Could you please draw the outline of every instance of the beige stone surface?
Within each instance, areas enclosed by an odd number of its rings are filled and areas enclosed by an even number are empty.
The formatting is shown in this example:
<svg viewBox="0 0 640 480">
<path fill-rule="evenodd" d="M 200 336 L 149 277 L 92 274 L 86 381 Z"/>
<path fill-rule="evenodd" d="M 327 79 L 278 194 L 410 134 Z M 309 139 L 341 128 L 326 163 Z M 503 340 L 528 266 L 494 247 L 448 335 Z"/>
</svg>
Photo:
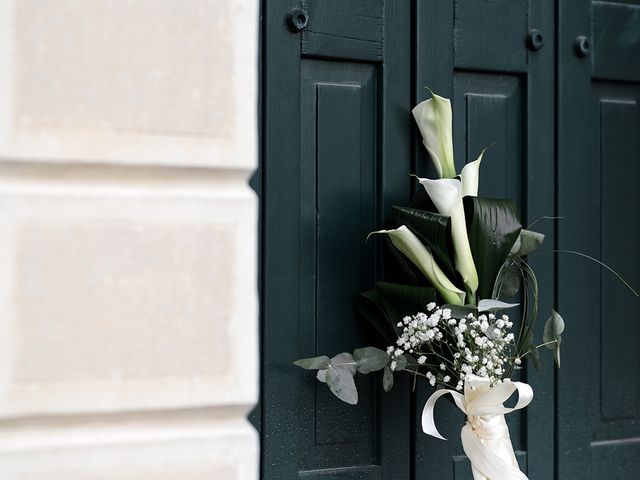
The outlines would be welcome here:
<svg viewBox="0 0 640 480">
<path fill-rule="evenodd" d="M 245 374 L 256 367 L 255 197 L 244 187 L 245 177 L 184 190 L 182 185 L 113 190 L 107 185 L 22 180 L 0 185 L 0 283 L 3 292 L 0 298 L 0 339 L 4 339 L 3 361 L 0 367 L 0 416 L 69 412 L 115 411 L 209 405 L 250 404 L 255 400 L 257 376 Z"/>
<path fill-rule="evenodd" d="M 4 72 L 0 87 L 0 102 L 3 106 L 0 134 L 0 156 L 8 160 L 39 160 L 43 161 L 140 164 L 150 165 L 249 166 L 254 165 L 256 142 L 256 70 L 257 26 L 256 4 L 249 1 L 228 2 L 217 0 L 0 0 L 0 71 Z"/>
<path fill-rule="evenodd" d="M 257 200 L 247 183 L 257 164 L 258 1 L 243 0 L 0 0 L 0 480 L 244 480 L 258 478 L 259 448 L 257 433 L 244 419 L 258 398 L 257 216 Z"/>
<path fill-rule="evenodd" d="M 0 427 L 4 440 L 0 448 L 0 470 L 3 480 L 241 480 L 257 478 L 258 438 L 252 427 L 243 420 L 211 419 L 206 415 L 195 415 L 177 420 L 169 415 L 167 419 L 153 418 L 139 421 L 128 419 L 108 423 L 92 420 L 67 424 L 63 428 L 53 425 L 22 425 L 18 427 Z"/>
</svg>

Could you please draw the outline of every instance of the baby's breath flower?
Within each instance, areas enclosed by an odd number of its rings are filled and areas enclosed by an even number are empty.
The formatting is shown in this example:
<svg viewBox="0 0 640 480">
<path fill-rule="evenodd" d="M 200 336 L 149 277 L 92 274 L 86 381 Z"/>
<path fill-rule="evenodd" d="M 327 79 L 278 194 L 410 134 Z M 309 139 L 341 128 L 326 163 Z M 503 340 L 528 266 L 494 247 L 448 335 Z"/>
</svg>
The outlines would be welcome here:
<svg viewBox="0 0 640 480">
<path fill-rule="evenodd" d="M 392 358 L 391 369 L 398 368 L 399 358 L 407 352 L 414 354 L 417 358 L 417 364 L 426 366 L 427 371 L 424 375 L 432 386 L 436 383 L 454 385 L 457 391 L 464 389 L 464 382 L 471 374 L 489 379 L 493 383 L 500 382 L 507 371 L 505 367 L 514 347 L 514 335 L 510 330 L 513 324 L 505 314 L 498 318 L 492 313 L 476 316 L 472 313 L 460 319 L 454 318 L 450 309 L 438 307 L 434 302 L 429 302 L 426 312 L 419 312 L 414 315 L 405 317 L 397 326 L 403 329 L 394 346 L 388 347 L 387 352 Z M 518 357 L 514 362 L 518 366 L 522 362 Z"/>
</svg>

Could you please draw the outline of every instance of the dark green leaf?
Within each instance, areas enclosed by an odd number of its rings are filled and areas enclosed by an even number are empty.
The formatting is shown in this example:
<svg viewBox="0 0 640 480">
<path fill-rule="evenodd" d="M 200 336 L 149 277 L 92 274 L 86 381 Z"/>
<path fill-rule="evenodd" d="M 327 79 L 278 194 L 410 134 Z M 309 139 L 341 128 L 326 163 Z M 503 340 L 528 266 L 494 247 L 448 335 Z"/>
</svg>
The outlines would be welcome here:
<svg viewBox="0 0 640 480">
<path fill-rule="evenodd" d="M 451 222 L 450 217 L 422 210 L 412 208 L 393 206 L 393 219 L 399 225 L 406 225 L 413 234 L 428 248 L 447 277 L 455 281 L 456 277 L 456 273 L 454 263 L 454 253 L 451 232 Z"/>
<path fill-rule="evenodd" d="M 410 205 L 411 208 L 422 210 L 435 212 L 437 209 L 434 204 L 430 197 L 422 185 L 418 184 L 413 197 L 412 198 Z"/>
<path fill-rule="evenodd" d="M 423 273 L 401 252 L 393 244 L 389 236 L 384 236 L 384 243 L 386 251 L 390 252 L 399 268 L 390 272 L 390 280 L 420 286 L 428 286 L 428 281 Z M 397 228 L 394 224 L 394 229 Z"/>
<path fill-rule="evenodd" d="M 434 288 L 428 287 L 422 287 L 384 282 L 378 282 L 375 289 L 384 306 L 385 311 L 387 316 L 397 330 L 397 323 L 401 321 L 405 316 L 412 315 L 425 310 L 427 304 L 436 300 L 436 292 Z M 396 337 L 390 343 L 395 343 Z"/>
<path fill-rule="evenodd" d="M 358 394 L 353 377 L 349 369 L 339 366 L 328 368 L 326 376 L 326 382 L 332 393 L 341 400 L 349 404 L 354 405 L 358 403 Z"/>
<path fill-rule="evenodd" d="M 479 287 L 477 293 L 477 300 L 491 298 L 496 278 L 520 232 L 521 226 L 514 203 L 510 200 L 494 199 L 468 196 L 463 198 L 469 241 L 479 280 Z"/>
<path fill-rule="evenodd" d="M 331 367 L 337 367 L 344 368 L 350 372 L 352 376 L 356 374 L 356 361 L 350 353 L 344 352 L 334 356 L 331 360 Z"/>
<path fill-rule="evenodd" d="M 355 350 L 353 356 L 357 364 L 357 371 L 364 374 L 380 370 L 386 366 L 389 362 L 389 355 L 384 351 L 374 347 L 366 347 Z"/>
<path fill-rule="evenodd" d="M 391 391 L 392 387 L 393 387 L 394 381 L 393 373 L 389 367 L 385 367 L 384 369 L 383 380 L 383 389 L 386 393 L 387 392 Z"/>
<path fill-rule="evenodd" d="M 530 352 L 530 356 L 533 364 L 537 372 L 541 372 L 542 370 L 542 364 L 540 358 L 539 352 L 535 345 L 529 345 Z"/>
<path fill-rule="evenodd" d="M 512 259 L 511 254 L 506 260 L 499 272 L 494 288 L 492 297 L 502 299 L 515 297 L 519 292 L 522 285 L 522 273 L 516 262 Z"/>
<path fill-rule="evenodd" d="M 528 255 L 536 250 L 542 243 L 545 237 L 545 235 L 541 233 L 524 229 L 522 229 L 517 239 L 510 252 L 521 257 Z"/>
<path fill-rule="evenodd" d="M 388 317 L 381 299 L 375 289 L 358 294 L 355 298 L 356 307 L 359 312 L 378 332 L 384 339 L 385 345 L 393 344 L 397 339 L 397 331 L 395 325 Z"/>
<path fill-rule="evenodd" d="M 307 369 L 324 369 L 328 368 L 332 361 L 326 356 L 319 356 L 317 357 L 300 359 L 293 362 L 293 364 L 302 368 Z"/>
</svg>

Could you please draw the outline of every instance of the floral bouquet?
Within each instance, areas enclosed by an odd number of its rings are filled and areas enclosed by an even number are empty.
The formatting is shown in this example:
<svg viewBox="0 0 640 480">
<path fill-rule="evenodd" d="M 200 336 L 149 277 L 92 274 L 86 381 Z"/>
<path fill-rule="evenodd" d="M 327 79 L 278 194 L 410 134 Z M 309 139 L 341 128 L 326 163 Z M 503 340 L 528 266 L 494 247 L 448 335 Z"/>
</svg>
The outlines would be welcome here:
<svg viewBox="0 0 640 480">
<path fill-rule="evenodd" d="M 409 207 L 393 207 L 394 228 L 370 233 L 384 237 L 403 272 L 404 284 L 379 282 L 374 289 L 357 295 L 356 307 L 385 338 L 388 346 L 385 350 L 374 347 L 359 348 L 352 352 L 297 360 L 294 365 L 317 371 L 317 379 L 326 384 L 334 395 L 348 404 L 356 404 L 359 399 L 353 376 L 383 370 L 383 389 L 390 391 L 395 373 L 403 372 L 442 387 L 431 395 L 424 408 L 421 422 L 425 433 L 443 439 L 435 427 L 433 416 L 434 403 L 443 395 L 450 394 L 455 403 L 468 417 L 461 434 L 463 449 L 471 461 L 474 480 L 506 480 L 527 478 L 518 468 L 504 415 L 527 406 L 534 396 L 530 385 L 511 380 L 526 357 L 539 367 L 538 349 L 545 347 L 553 351 L 556 363 L 560 367 L 560 346 L 565 323 L 557 312 L 552 311 L 538 345 L 532 340 L 537 313 L 538 287 L 535 274 L 524 258 L 541 246 L 544 234 L 522 228 L 514 203 L 509 200 L 477 197 L 479 173 L 484 151 L 456 175 L 453 156 L 451 104 L 449 100 L 432 93 L 432 98 L 417 105 L 412 112 L 440 179 L 417 178 L 422 187 Z M 515 391 L 520 397 L 512 409 L 502 405 Z M 520 314 L 514 322 L 505 312 L 518 306 Z"/>
</svg>

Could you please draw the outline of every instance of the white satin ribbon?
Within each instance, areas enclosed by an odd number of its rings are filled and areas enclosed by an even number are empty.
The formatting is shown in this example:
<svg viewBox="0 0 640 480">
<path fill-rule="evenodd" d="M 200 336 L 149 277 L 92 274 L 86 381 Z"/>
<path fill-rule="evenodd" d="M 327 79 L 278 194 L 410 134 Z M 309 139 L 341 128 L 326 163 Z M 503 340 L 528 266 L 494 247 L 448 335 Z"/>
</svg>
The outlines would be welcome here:
<svg viewBox="0 0 640 480">
<path fill-rule="evenodd" d="M 472 465 L 474 480 L 527 480 L 527 476 L 520 471 L 514 453 L 504 415 L 527 406 L 533 400 L 533 390 L 528 384 L 506 380 L 492 387 L 488 379 L 475 376 L 466 378 L 464 395 L 454 390 L 443 389 L 435 391 L 426 402 L 422 416 L 422 426 L 425 433 L 444 440 L 436 428 L 433 415 L 436 401 L 445 394 L 451 394 L 457 407 L 467 415 L 467 423 L 462 429 L 461 436 L 463 448 Z M 513 408 L 504 407 L 503 403 L 517 390 L 519 397 L 517 403 Z"/>
</svg>

